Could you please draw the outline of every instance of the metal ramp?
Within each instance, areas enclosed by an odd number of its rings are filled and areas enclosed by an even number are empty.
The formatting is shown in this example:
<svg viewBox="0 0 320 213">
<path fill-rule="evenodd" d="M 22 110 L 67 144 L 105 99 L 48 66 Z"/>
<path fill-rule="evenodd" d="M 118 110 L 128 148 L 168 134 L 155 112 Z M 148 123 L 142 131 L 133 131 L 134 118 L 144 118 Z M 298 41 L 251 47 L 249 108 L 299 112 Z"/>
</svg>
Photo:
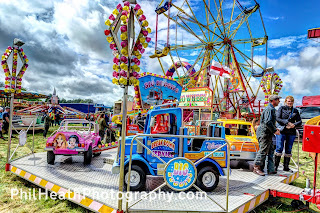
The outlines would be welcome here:
<svg viewBox="0 0 320 213">
<path fill-rule="evenodd" d="M 58 193 L 65 193 L 71 191 L 66 196 L 67 199 L 90 210 L 97 212 L 116 212 L 118 201 L 116 196 L 110 198 L 110 194 L 117 192 L 118 188 L 119 176 L 111 173 L 112 164 L 104 163 L 104 159 L 110 159 L 106 162 L 112 162 L 112 158 L 116 155 L 117 149 L 112 149 L 103 152 L 100 156 L 93 158 L 91 165 L 83 165 L 83 157 L 79 156 L 70 157 L 66 156 L 57 157 L 55 165 L 48 165 L 46 162 L 46 152 L 30 155 L 16 160 L 11 163 L 10 171 L 15 174 L 37 185 L 42 188 Z M 298 171 L 291 173 L 282 173 L 279 175 L 261 177 L 249 171 L 233 169 L 230 176 L 229 207 L 229 212 L 247 212 L 253 209 L 268 199 L 270 189 L 281 189 L 299 192 L 298 187 L 286 185 L 298 177 Z M 149 200 L 143 200 L 129 209 L 129 212 L 226 212 L 207 198 L 188 200 L 180 200 L 178 192 L 168 191 L 173 194 L 170 203 L 168 194 L 163 199 Z M 227 178 L 221 177 L 218 187 L 207 195 L 213 198 L 224 208 L 226 204 L 225 187 Z M 141 192 L 135 194 L 129 206 L 137 201 L 142 196 Z"/>
</svg>

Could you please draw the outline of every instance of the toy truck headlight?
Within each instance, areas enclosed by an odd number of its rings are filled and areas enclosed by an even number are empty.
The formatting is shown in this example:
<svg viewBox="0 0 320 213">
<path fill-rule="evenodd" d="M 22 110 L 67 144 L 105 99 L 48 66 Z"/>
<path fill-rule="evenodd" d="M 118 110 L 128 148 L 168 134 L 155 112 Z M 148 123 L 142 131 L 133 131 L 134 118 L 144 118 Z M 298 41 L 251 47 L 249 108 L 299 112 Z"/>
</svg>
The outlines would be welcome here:
<svg viewBox="0 0 320 213">
<path fill-rule="evenodd" d="M 234 145 L 232 145 L 231 148 L 231 150 L 236 150 L 236 146 Z"/>
</svg>

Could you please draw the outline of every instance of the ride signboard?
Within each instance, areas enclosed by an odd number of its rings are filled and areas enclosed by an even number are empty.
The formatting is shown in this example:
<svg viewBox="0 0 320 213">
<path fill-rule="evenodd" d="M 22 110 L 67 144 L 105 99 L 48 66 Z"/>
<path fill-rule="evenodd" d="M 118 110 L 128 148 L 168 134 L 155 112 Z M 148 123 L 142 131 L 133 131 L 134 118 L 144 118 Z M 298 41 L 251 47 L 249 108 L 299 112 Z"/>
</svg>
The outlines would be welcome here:
<svg viewBox="0 0 320 213">
<path fill-rule="evenodd" d="M 140 92 L 142 108 L 144 109 L 148 109 L 152 106 L 164 104 L 170 102 L 179 101 L 182 89 L 182 87 L 179 83 L 174 80 L 167 77 L 163 77 L 159 75 L 153 75 L 155 74 L 151 75 L 146 75 L 140 78 L 139 79 L 140 84 L 139 85 L 139 92 Z"/>
<path fill-rule="evenodd" d="M 168 186 L 172 189 L 178 191 L 183 191 L 188 189 L 193 185 L 196 180 L 196 168 L 192 161 L 189 160 L 185 158 L 179 157 L 180 158 L 171 159 L 173 160 L 169 161 L 165 168 L 164 179 Z"/>
<path fill-rule="evenodd" d="M 212 99 L 213 93 L 211 89 L 207 87 L 203 87 L 205 88 L 194 88 L 182 91 L 179 107 L 186 107 L 190 108 L 195 107 L 193 108 L 202 107 L 212 107 Z"/>
</svg>

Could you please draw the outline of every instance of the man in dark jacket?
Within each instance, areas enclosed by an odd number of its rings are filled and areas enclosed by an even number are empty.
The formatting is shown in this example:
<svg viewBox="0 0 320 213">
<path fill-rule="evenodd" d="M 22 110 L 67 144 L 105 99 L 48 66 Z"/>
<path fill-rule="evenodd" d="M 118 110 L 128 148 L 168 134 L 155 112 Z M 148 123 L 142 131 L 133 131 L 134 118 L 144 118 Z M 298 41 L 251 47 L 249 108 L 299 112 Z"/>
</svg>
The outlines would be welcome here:
<svg viewBox="0 0 320 213">
<path fill-rule="evenodd" d="M 259 150 L 256 156 L 254 163 L 254 167 L 253 172 L 261 176 L 265 175 L 263 171 L 261 170 L 261 166 L 263 166 L 267 156 L 269 152 L 270 147 L 273 144 L 272 139 L 273 134 L 278 135 L 280 135 L 280 130 L 276 128 L 276 112 L 275 108 L 280 102 L 280 98 L 282 97 L 275 95 L 271 95 L 269 98 L 269 104 L 263 111 L 261 115 L 260 124 L 257 130 L 257 136 L 259 143 Z M 277 172 L 273 171 L 269 171 L 269 174 L 274 174 Z"/>
</svg>

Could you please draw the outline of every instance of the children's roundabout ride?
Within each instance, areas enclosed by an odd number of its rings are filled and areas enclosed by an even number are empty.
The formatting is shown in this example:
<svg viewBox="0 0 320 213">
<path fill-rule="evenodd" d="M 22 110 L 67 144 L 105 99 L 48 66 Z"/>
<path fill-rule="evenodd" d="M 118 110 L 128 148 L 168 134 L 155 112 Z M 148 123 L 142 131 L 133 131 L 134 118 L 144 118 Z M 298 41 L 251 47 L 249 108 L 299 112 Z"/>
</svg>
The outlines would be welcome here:
<svg viewBox="0 0 320 213">
<path fill-rule="evenodd" d="M 13 160 L 8 152 L 7 170 L 43 188 L 63 196 L 69 200 L 95 212 L 149 212 L 153 211 L 170 212 L 249 212 L 268 199 L 270 195 L 279 196 L 286 194 L 294 194 L 303 197 L 305 201 L 317 203 L 316 189 L 307 197 L 302 194 L 303 189 L 287 184 L 299 177 L 299 161 L 291 173 L 279 170 L 278 175 L 259 176 L 247 170 L 241 169 L 230 169 L 230 158 L 249 158 L 241 154 L 246 151 L 253 153 L 257 150 L 254 130 L 249 123 L 242 120 L 226 120 L 221 118 L 229 113 L 234 117 L 244 110 L 248 110 L 254 118 L 260 111 L 255 110 L 258 91 L 261 86 L 266 94 L 278 93 L 281 88 L 281 80 L 268 69 L 266 63 L 262 66 L 254 60 L 253 52 L 267 44 L 267 36 L 262 21 L 260 25 L 262 36 L 255 37 L 256 30 L 251 30 L 251 24 L 262 20 L 259 4 L 255 0 L 252 7 L 244 8 L 238 0 L 229 2 L 203 1 L 196 5 L 191 1 L 185 0 L 181 6 L 177 6 L 175 1 L 162 1 L 156 9 L 157 23 L 155 46 L 155 52 L 150 58 L 157 58 L 164 74 L 140 73 L 140 60 L 151 39 L 148 35 L 151 31 L 141 6 L 134 0 L 130 0 L 118 5 L 106 21 L 107 28 L 105 34 L 114 54 L 113 77 L 112 82 L 124 88 L 122 115 L 116 119 L 121 128 L 121 142 L 117 149 L 104 150 L 96 130 L 91 132 L 92 124 L 83 120 L 67 121 L 61 125 L 60 129 L 49 138 L 46 145 L 47 153 L 33 153 Z M 127 98 L 129 85 L 135 88 L 135 110 L 148 110 L 142 134 L 138 134 L 127 136 Z M 87 130 L 74 130 L 75 126 L 68 123 L 88 123 Z M 160 49 L 161 42 L 160 31 L 167 32 L 166 44 Z M 201 123 L 195 125 L 184 126 L 190 116 Z M 250 85 L 255 82 L 254 78 L 262 77 L 265 82 L 257 80 L 256 93 Z M 169 57 L 172 62 L 165 71 L 164 57 Z M 171 42 L 170 31 L 175 26 L 175 43 Z M 161 18 L 166 18 L 167 28 L 160 28 Z M 130 193 L 134 190 L 136 195 L 125 200 L 124 193 Z M 250 37 L 238 38 L 245 30 Z M 217 112 L 220 120 L 213 120 L 213 114 Z M 77 155 L 83 151 L 86 165 L 82 158 Z M 97 156 L 91 160 L 91 149 Z M 203 125 L 201 121 L 205 119 L 210 121 Z M 195 13 L 195 7 L 199 9 L 202 13 Z M 247 57 L 247 47 L 252 55 Z M 19 143 L 17 148 L 27 143 Z M 195 198 L 198 192 L 202 197 Z M 194 197 L 188 200 L 186 196 Z M 190 56 L 197 56 L 195 60 Z"/>
</svg>

